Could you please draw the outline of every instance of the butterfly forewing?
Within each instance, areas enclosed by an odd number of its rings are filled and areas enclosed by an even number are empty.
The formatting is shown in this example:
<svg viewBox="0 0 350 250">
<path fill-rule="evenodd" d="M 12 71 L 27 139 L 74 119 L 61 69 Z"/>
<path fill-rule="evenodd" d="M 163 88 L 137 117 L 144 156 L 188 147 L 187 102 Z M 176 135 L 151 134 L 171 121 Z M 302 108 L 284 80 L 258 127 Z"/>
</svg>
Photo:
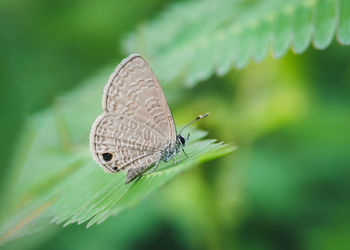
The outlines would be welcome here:
<svg viewBox="0 0 350 250">
<path fill-rule="evenodd" d="M 125 115 L 137 122 L 146 124 L 159 132 L 166 139 L 174 141 L 176 138 L 176 131 L 174 121 L 162 89 L 155 75 L 150 67 L 142 57 L 138 55 L 132 55 L 122 61 L 122 62 L 111 76 L 105 88 L 103 102 L 103 107 L 106 112 L 112 112 Z"/>
<path fill-rule="evenodd" d="M 174 121 L 163 92 L 159 83 L 156 77 L 149 66 L 141 56 L 137 55 L 132 55 L 122 61 L 111 76 L 105 88 L 103 99 L 103 108 L 105 112 L 96 119 L 92 127 L 90 135 L 90 147 L 96 162 L 107 172 L 116 172 L 130 167 L 136 171 L 152 164 L 160 159 L 162 150 L 170 143 L 174 143 L 176 139 L 176 131 Z"/>
</svg>

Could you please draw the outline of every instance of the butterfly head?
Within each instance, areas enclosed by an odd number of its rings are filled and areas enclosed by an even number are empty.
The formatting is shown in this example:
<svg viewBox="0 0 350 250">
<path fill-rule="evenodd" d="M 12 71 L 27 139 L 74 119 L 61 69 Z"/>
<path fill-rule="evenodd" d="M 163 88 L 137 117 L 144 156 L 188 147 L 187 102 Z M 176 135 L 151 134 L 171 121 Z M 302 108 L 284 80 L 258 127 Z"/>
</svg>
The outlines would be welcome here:
<svg viewBox="0 0 350 250">
<path fill-rule="evenodd" d="M 186 136 L 188 137 L 183 137 L 181 134 L 177 135 L 177 140 L 179 144 L 179 145 L 184 146 L 185 146 L 185 145 L 189 139 L 189 137 L 190 133 Z"/>
</svg>

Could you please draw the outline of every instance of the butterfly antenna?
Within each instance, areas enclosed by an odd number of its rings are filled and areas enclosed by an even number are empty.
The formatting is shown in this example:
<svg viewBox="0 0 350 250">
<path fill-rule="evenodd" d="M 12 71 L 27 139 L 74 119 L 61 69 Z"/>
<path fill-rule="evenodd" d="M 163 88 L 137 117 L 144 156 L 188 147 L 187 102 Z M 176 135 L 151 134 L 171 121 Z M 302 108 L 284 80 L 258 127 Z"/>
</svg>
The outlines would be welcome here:
<svg viewBox="0 0 350 250">
<path fill-rule="evenodd" d="M 182 132 L 185 128 L 186 128 L 191 125 L 195 122 L 203 118 L 204 118 L 210 114 L 208 113 L 207 113 L 203 115 L 200 115 L 195 119 L 183 127 L 182 128 L 179 133 L 180 136 Z"/>
</svg>

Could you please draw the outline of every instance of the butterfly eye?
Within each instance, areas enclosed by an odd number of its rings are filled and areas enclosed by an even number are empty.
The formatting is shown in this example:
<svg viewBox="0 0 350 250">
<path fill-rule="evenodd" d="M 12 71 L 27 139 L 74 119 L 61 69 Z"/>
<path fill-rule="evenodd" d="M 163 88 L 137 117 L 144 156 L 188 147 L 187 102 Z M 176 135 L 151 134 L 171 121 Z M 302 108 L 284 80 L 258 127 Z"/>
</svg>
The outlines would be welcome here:
<svg viewBox="0 0 350 250">
<path fill-rule="evenodd" d="M 103 153 L 102 156 L 104 161 L 107 162 L 108 162 L 113 158 L 113 154 L 111 153 Z"/>
<path fill-rule="evenodd" d="M 179 134 L 178 138 L 183 146 L 185 146 L 186 141 L 184 137 L 180 135 Z"/>
</svg>

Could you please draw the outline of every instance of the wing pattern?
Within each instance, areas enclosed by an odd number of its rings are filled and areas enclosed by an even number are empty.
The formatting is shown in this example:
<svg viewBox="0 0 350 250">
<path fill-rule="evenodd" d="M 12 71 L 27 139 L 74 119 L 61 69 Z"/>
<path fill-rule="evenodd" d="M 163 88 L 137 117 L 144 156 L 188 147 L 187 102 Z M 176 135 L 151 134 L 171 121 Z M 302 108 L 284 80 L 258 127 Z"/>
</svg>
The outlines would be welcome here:
<svg viewBox="0 0 350 250">
<path fill-rule="evenodd" d="M 124 115 L 138 122 L 146 124 L 153 128 L 163 135 L 165 139 L 174 140 L 176 139 L 176 131 L 174 121 L 162 89 L 155 75 L 150 67 L 140 55 L 132 55 L 122 62 L 111 76 L 108 83 L 105 88 L 103 102 L 103 107 L 106 112 L 111 112 Z"/>
<path fill-rule="evenodd" d="M 95 160 L 105 171 L 109 173 L 127 169 L 133 174 L 141 172 L 153 163 L 159 161 L 162 150 L 171 144 L 174 144 L 176 139 L 176 131 L 174 121 L 163 92 L 157 79 L 151 69 L 142 57 L 138 55 L 132 55 L 122 61 L 111 76 L 105 88 L 103 99 L 103 105 L 104 113 L 95 120 L 90 133 L 90 148 Z"/>
</svg>

